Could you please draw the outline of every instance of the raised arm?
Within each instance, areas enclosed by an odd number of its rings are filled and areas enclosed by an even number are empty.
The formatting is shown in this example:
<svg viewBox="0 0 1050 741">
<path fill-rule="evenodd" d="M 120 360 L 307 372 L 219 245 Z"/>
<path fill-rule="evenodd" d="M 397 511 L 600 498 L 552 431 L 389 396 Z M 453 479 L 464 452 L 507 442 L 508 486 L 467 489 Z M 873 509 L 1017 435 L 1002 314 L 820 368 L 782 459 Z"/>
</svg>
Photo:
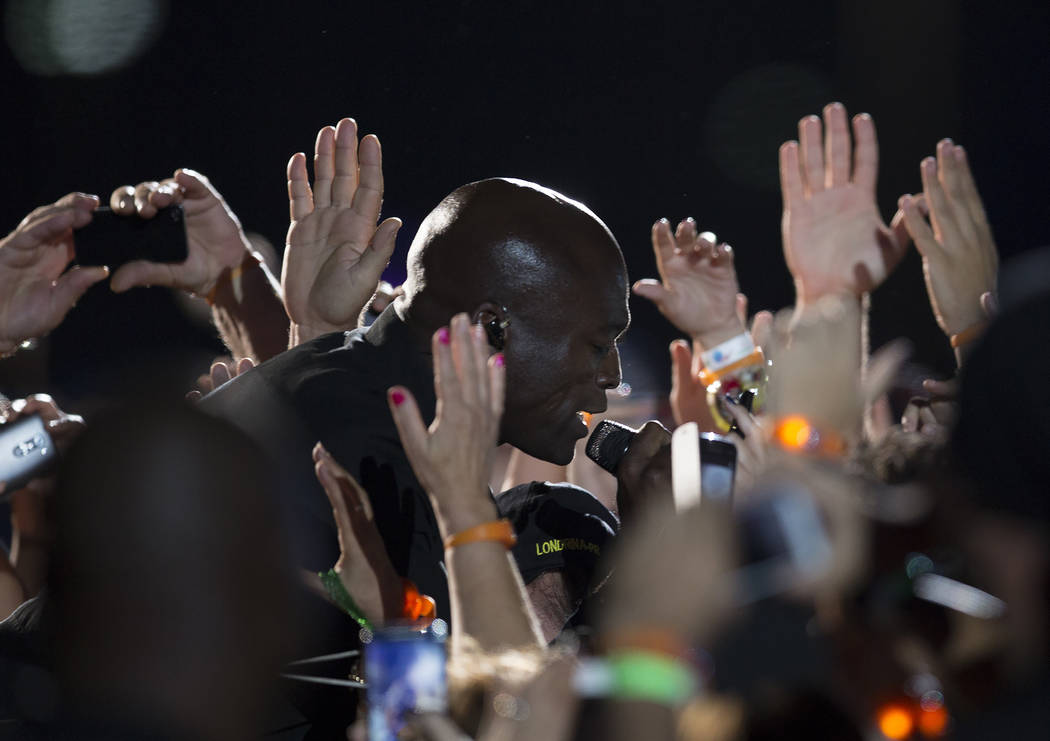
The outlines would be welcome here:
<svg viewBox="0 0 1050 741">
<path fill-rule="evenodd" d="M 939 326 L 952 341 L 958 364 L 962 364 L 965 351 L 988 319 L 985 295 L 995 296 L 997 287 L 998 253 L 985 211 L 967 162 L 964 149 L 945 139 L 938 144 L 936 158 L 926 157 L 920 165 L 923 188 L 922 196 L 903 195 L 899 202 L 904 215 L 904 222 L 922 256 L 924 275 L 931 306 Z"/>
<path fill-rule="evenodd" d="M 487 340 L 480 326 L 471 326 L 466 313 L 453 317 L 450 327 L 438 330 L 432 340 L 437 398 L 437 416 L 429 428 L 425 427 L 414 397 L 405 387 L 392 387 L 388 393 L 390 408 L 409 461 L 430 498 L 446 549 L 453 636 L 465 634 L 474 638 L 484 650 L 541 644 L 540 631 L 507 543 L 477 530 L 481 527 L 499 531 L 497 510 L 488 488 L 503 407 L 505 374 L 502 353 L 489 358 Z"/>
<path fill-rule="evenodd" d="M 248 357 L 259 363 L 286 349 L 288 325 L 276 280 L 262 262 L 255 256 L 236 216 L 220 194 L 204 175 L 190 169 L 178 169 L 172 177 L 160 182 L 144 182 L 135 187 L 124 186 L 111 193 L 110 206 L 117 213 L 153 218 L 161 208 L 180 202 L 184 207 L 188 258 L 181 264 L 163 264 L 140 260 L 126 264 L 114 273 L 110 285 L 115 292 L 122 292 L 137 286 L 163 285 L 180 289 L 208 300 L 212 306 L 214 323 L 235 359 Z"/>
<path fill-rule="evenodd" d="M 379 139 L 370 134 L 358 142 L 356 121 L 347 118 L 340 121 L 337 127 L 327 126 L 318 131 L 315 147 L 313 188 L 308 179 L 305 153 L 292 155 L 287 168 L 291 224 L 288 232 L 282 276 L 285 306 L 292 323 L 289 344 L 294 346 L 327 332 L 351 329 L 357 326 L 358 316 L 376 290 L 378 282 L 392 255 L 401 220 L 390 217 L 377 226 L 383 197 L 382 155 Z"/>
</svg>

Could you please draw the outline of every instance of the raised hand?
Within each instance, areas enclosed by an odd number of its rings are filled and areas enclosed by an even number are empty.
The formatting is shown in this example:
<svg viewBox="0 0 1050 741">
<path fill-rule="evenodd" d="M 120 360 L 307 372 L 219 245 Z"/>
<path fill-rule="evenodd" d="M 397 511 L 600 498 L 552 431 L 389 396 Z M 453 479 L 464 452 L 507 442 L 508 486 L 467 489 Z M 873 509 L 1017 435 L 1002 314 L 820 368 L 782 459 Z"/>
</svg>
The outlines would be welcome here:
<svg viewBox="0 0 1050 741">
<path fill-rule="evenodd" d="M 34 210 L 7 237 L 0 241 L 0 354 L 12 351 L 23 341 L 46 334 L 57 326 L 76 302 L 90 286 L 107 277 L 107 269 L 99 267 L 78 267 L 63 273 L 74 257 L 73 230 L 88 225 L 99 202 L 97 196 L 70 193 L 54 203 Z"/>
<path fill-rule="evenodd" d="M 633 287 L 635 293 L 652 301 L 671 323 L 708 349 L 746 331 L 746 327 L 737 314 L 738 283 L 734 267 L 732 249 L 728 244 L 718 243 L 715 235 L 710 232 L 697 233 L 695 220 L 689 218 L 679 223 L 673 235 L 667 219 L 658 220 L 651 229 L 652 243 L 661 280 L 645 279 L 636 282 Z"/>
<path fill-rule="evenodd" d="M 210 393 L 236 377 L 255 367 L 255 361 L 249 357 L 245 357 L 235 362 L 232 358 L 219 358 L 213 362 L 207 374 L 203 374 L 196 379 L 198 388 L 190 391 L 186 394 L 186 400 L 193 402 L 197 402 L 205 395 Z"/>
<path fill-rule="evenodd" d="M 824 126 L 817 116 L 809 116 L 799 121 L 799 141 L 788 141 L 780 147 L 780 173 L 783 202 L 782 236 L 786 261 L 794 279 L 800 304 L 811 303 L 826 295 L 838 293 L 859 294 L 871 290 L 880 285 L 903 257 L 908 242 L 902 214 L 898 213 L 889 228 L 883 221 L 876 203 L 878 152 L 874 123 L 868 114 L 853 117 L 853 142 L 851 147 L 846 108 L 840 103 L 831 103 L 823 110 Z"/>
<path fill-rule="evenodd" d="M 188 254 L 187 259 L 181 264 L 154 263 L 142 260 L 128 263 L 114 273 L 110 285 L 115 292 L 122 292 L 134 287 L 156 285 L 175 287 L 202 297 L 209 296 L 224 270 L 232 270 L 241 264 L 250 250 L 250 245 L 237 218 L 219 193 L 204 175 L 189 169 L 178 169 L 172 178 L 161 181 L 144 182 L 135 187 L 123 186 L 111 193 L 110 206 L 115 212 L 126 215 L 136 214 L 143 218 L 153 218 L 160 209 L 180 202 L 184 209 Z"/>
<path fill-rule="evenodd" d="M 357 482 L 328 452 L 319 441 L 314 449 L 315 472 L 331 503 L 338 533 L 340 556 L 333 568 L 356 604 L 371 622 L 380 625 L 401 615 L 402 583 L 390 560 L 374 520 L 373 510 L 367 493 Z"/>
<path fill-rule="evenodd" d="M 378 138 L 370 134 L 357 143 L 357 126 L 353 119 L 345 118 L 336 127 L 326 126 L 319 131 L 315 146 L 314 183 L 312 189 L 308 180 L 305 154 L 297 153 L 290 159 L 287 170 L 291 223 L 288 233 L 282 278 L 285 306 L 292 323 L 292 343 L 297 344 L 321 334 L 355 327 L 361 310 L 376 290 L 377 283 L 393 252 L 401 220 L 389 217 L 376 228 L 383 197 L 382 155 Z"/>
<path fill-rule="evenodd" d="M 945 139 L 938 143 L 936 159 L 929 157 L 922 161 L 920 168 L 924 191 L 922 197 L 902 196 L 899 203 L 904 215 L 904 223 L 922 257 L 925 280 L 931 304 L 939 326 L 947 335 L 954 335 L 985 320 L 986 314 L 982 307 L 982 295 L 996 293 L 998 257 L 993 235 L 962 148 Z"/>
<path fill-rule="evenodd" d="M 457 314 L 448 327 L 438 330 L 432 340 L 437 398 L 436 416 L 429 428 L 424 426 L 416 401 L 409 390 L 400 386 L 391 388 L 388 394 L 391 411 L 408 458 L 421 484 L 430 497 L 444 537 L 495 518 L 495 508 L 487 489 L 503 409 L 505 376 L 502 353 L 489 357 L 487 338 L 479 325 L 470 326 L 467 314 Z"/>
</svg>

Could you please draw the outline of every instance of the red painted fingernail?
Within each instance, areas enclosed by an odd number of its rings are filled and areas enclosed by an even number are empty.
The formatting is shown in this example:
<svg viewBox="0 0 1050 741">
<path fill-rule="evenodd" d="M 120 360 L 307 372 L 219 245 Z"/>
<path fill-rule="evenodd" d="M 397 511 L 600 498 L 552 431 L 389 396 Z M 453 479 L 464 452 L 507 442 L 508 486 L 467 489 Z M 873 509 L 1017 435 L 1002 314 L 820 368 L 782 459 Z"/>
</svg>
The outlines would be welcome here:
<svg viewBox="0 0 1050 741">
<path fill-rule="evenodd" d="M 405 398 L 403 393 L 395 390 L 391 392 L 390 396 L 395 406 L 400 406 L 404 402 Z"/>
<path fill-rule="evenodd" d="M 439 341 L 443 344 L 449 344 L 450 340 L 450 336 L 449 331 L 447 327 L 443 327 L 439 330 L 438 337 Z"/>
<path fill-rule="evenodd" d="M 495 357 L 494 363 L 496 367 L 500 367 L 500 368 L 504 367 L 505 361 L 503 353 L 497 353 Z"/>
</svg>

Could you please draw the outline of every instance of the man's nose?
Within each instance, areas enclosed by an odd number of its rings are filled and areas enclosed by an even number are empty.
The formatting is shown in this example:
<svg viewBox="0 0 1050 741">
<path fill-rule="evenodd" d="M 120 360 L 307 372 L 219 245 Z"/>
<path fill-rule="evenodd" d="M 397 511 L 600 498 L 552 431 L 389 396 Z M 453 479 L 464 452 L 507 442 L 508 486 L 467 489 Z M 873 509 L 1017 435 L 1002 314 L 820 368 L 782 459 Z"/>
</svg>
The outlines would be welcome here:
<svg viewBox="0 0 1050 741">
<path fill-rule="evenodd" d="M 621 375 L 620 358 L 618 349 L 614 346 L 612 350 L 606 355 L 599 367 L 596 382 L 598 386 L 604 389 L 609 390 L 617 388 L 620 384 L 622 379 Z"/>
</svg>

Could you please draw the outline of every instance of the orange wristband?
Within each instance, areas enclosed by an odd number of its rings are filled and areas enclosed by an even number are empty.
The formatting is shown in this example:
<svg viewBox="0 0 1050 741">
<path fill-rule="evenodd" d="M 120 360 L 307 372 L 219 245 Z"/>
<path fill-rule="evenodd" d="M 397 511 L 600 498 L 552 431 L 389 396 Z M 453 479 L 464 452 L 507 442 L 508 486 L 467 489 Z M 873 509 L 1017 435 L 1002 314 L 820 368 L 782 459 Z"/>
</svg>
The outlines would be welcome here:
<svg viewBox="0 0 1050 741">
<path fill-rule="evenodd" d="M 957 348 L 978 338 L 984 331 L 988 324 L 988 321 L 981 321 L 971 326 L 956 334 L 950 336 L 950 344 L 953 349 Z"/>
<path fill-rule="evenodd" d="M 445 540 L 444 545 L 447 549 L 474 542 L 487 541 L 494 541 L 502 543 L 509 549 L 516 545 L 517 539 L 510 521 L 506 519 L 500 519 L 475 526 L 450 536 Z"/>
<path fill-rule="evenodd" d="M 731 375 L 735 372 L 750 366 L 761 365 L 765 365 L 765 358 L 761 347 L 757 347 L 752 353 L 741 359 L 727 366 L 716 371 L 711 371 L 703 368 L 698 374 L 701 381 L 706 387 L 727 376 Z"/>
<path fill-rule="evenodd" d="M 833 430 L 819 428 L 801 415 L 788 415 L 777 420 L 772 432 L 772 438 L 781 448 L 789 452 L 828 457 L 838 457 L 846 452 L 845 442 L 839 434 Z"/>
</svg>

